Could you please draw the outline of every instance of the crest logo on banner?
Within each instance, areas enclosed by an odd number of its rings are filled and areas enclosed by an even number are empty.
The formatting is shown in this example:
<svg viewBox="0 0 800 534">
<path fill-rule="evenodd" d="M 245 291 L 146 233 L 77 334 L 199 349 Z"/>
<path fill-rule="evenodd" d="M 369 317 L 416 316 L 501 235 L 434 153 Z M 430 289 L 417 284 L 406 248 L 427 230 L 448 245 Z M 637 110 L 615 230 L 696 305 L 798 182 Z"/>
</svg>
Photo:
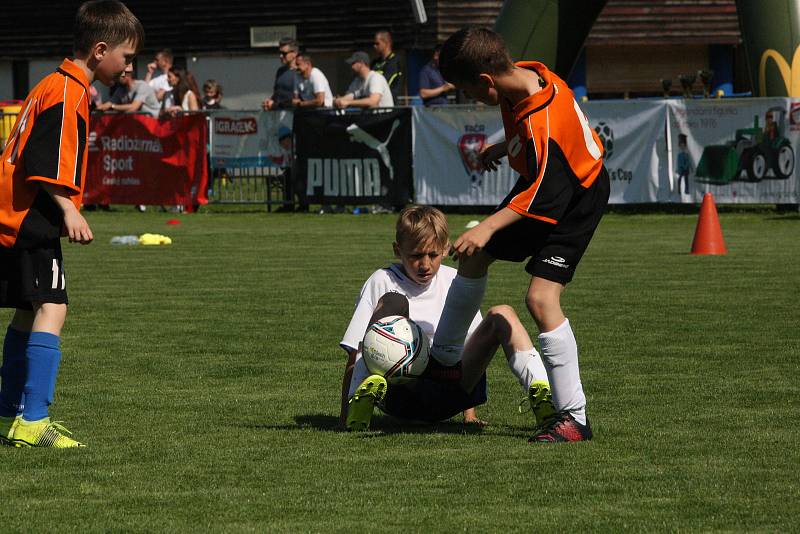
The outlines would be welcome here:
<svg viewBox="0 0 800 534">
<path fill-rule="evenodd" d="M 482 179 L 482 166 L 480 162 L 479 155 L 486 143 L 486 135 L 482 133 L 469 132 L 462 135 L 458 142 L 458 146 L 462 161 L 469 177 L 473 188 L 480 187 Z"/>
</svg>

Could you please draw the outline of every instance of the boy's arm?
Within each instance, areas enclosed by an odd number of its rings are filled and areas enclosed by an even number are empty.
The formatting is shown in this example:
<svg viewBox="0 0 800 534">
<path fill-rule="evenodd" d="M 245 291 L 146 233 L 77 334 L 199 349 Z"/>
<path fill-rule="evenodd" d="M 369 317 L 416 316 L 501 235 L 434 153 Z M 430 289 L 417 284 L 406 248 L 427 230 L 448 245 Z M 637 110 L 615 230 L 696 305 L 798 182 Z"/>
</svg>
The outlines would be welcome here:
<svg viewBox="0 0 800 534">
<path fill-rule="evenodd" d="M 452 249 L 453 254 L 456 258 L 461 255 L 470 256 L 483 248 L 495 232 L 512 224 L 522 219 L 524 216 L 506 206 L 485 219 L 478 225 L 462 234 L 454 243 Z"/>
<path fill-rule="evenodd" d="M 43 183 L 42 186 L 54 200 L 63 212 L 65 229 L 70 242 L 78 242 L 82 244 L 89 244 L 93 239 L 93 234 L 87 222 L 75 206 L 71 198 L 70 193 L 66 188 L 50 183 Z"/>
</svg>

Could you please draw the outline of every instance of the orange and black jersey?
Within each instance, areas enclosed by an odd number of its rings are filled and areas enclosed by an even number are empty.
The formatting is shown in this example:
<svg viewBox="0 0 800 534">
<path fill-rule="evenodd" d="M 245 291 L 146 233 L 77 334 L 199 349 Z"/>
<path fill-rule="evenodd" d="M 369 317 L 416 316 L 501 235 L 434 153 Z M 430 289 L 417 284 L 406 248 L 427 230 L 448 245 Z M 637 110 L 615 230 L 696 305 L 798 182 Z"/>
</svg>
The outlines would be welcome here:
<svg viewBox="0 0 800 534">
<path fill-rule="evenodd" d="M 86 173 L 89 114 L 89 81 L 83 70 L 66 58 L 57 70 L 43 79 L 31 92 L 24 103 L 2 155 L 0 179 L 0 247 L 29 246 L 41 241 L 59 237 L 63 223 L 63 213 L 49 194 L 41 188 L 42 183 L 54 184 L 68 190 L 76 207 L 80 208 Z"/>
<path fill-rule="evenodd" d="M 503 204 L 522 215 L 556 225 L 567 207 L 576 187 L 589 188 L 602 170 L 602 144 L 575 100 L 574 95 L 566 83 L 539 62 L 517 62 L 516 66 L 534 71 L 539 75 L 541 90 L 512 106 L 510 102 L 504 99 L 500 102 L 507 143 L 509 165 L 523 177 Z"/>
</svg>

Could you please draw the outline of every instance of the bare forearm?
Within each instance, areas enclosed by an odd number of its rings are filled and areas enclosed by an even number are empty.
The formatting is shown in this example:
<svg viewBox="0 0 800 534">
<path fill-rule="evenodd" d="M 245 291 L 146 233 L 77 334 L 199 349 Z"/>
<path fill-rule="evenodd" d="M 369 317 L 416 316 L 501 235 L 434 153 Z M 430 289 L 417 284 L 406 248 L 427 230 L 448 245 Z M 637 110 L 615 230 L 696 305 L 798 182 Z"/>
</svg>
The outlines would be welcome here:
<svg viewBox="0 0 800 534">
<path fill-rule="evenodd" d="M 49 183 L 43 183 L 43 187 L 47 193 L 51 196 L 64 214 L 70 213 L 78 211 L 73 202 L 69 191 L 64 187 Z"/>
<path fill-rule="evenodd" d="M 514 223 L 522 219 L 524 216 L 520 214 L 508 207 L 503 208 L 485 219 L 481 224 L 486 225 L 487 229 L 490 229 L 493 233 Z"/>
</svg>

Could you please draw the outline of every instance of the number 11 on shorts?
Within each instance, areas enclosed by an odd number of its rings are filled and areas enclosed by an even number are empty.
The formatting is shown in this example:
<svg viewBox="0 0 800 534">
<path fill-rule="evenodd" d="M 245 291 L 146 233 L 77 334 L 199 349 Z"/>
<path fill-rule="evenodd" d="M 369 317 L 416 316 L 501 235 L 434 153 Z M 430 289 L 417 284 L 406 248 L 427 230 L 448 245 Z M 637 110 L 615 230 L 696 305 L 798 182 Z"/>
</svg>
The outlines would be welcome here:
<svg viewBox="0 0 800 534">
<path fill-rule="evenodd" d="M 60 284 L 60 289 L 63 290 L 65 289 L 65 278 L 64 274 L 59 267 L 58 260 L 54 258 L 52 262 L 52 289 L 59 289 L 58 285 Z"/>
</svg>

